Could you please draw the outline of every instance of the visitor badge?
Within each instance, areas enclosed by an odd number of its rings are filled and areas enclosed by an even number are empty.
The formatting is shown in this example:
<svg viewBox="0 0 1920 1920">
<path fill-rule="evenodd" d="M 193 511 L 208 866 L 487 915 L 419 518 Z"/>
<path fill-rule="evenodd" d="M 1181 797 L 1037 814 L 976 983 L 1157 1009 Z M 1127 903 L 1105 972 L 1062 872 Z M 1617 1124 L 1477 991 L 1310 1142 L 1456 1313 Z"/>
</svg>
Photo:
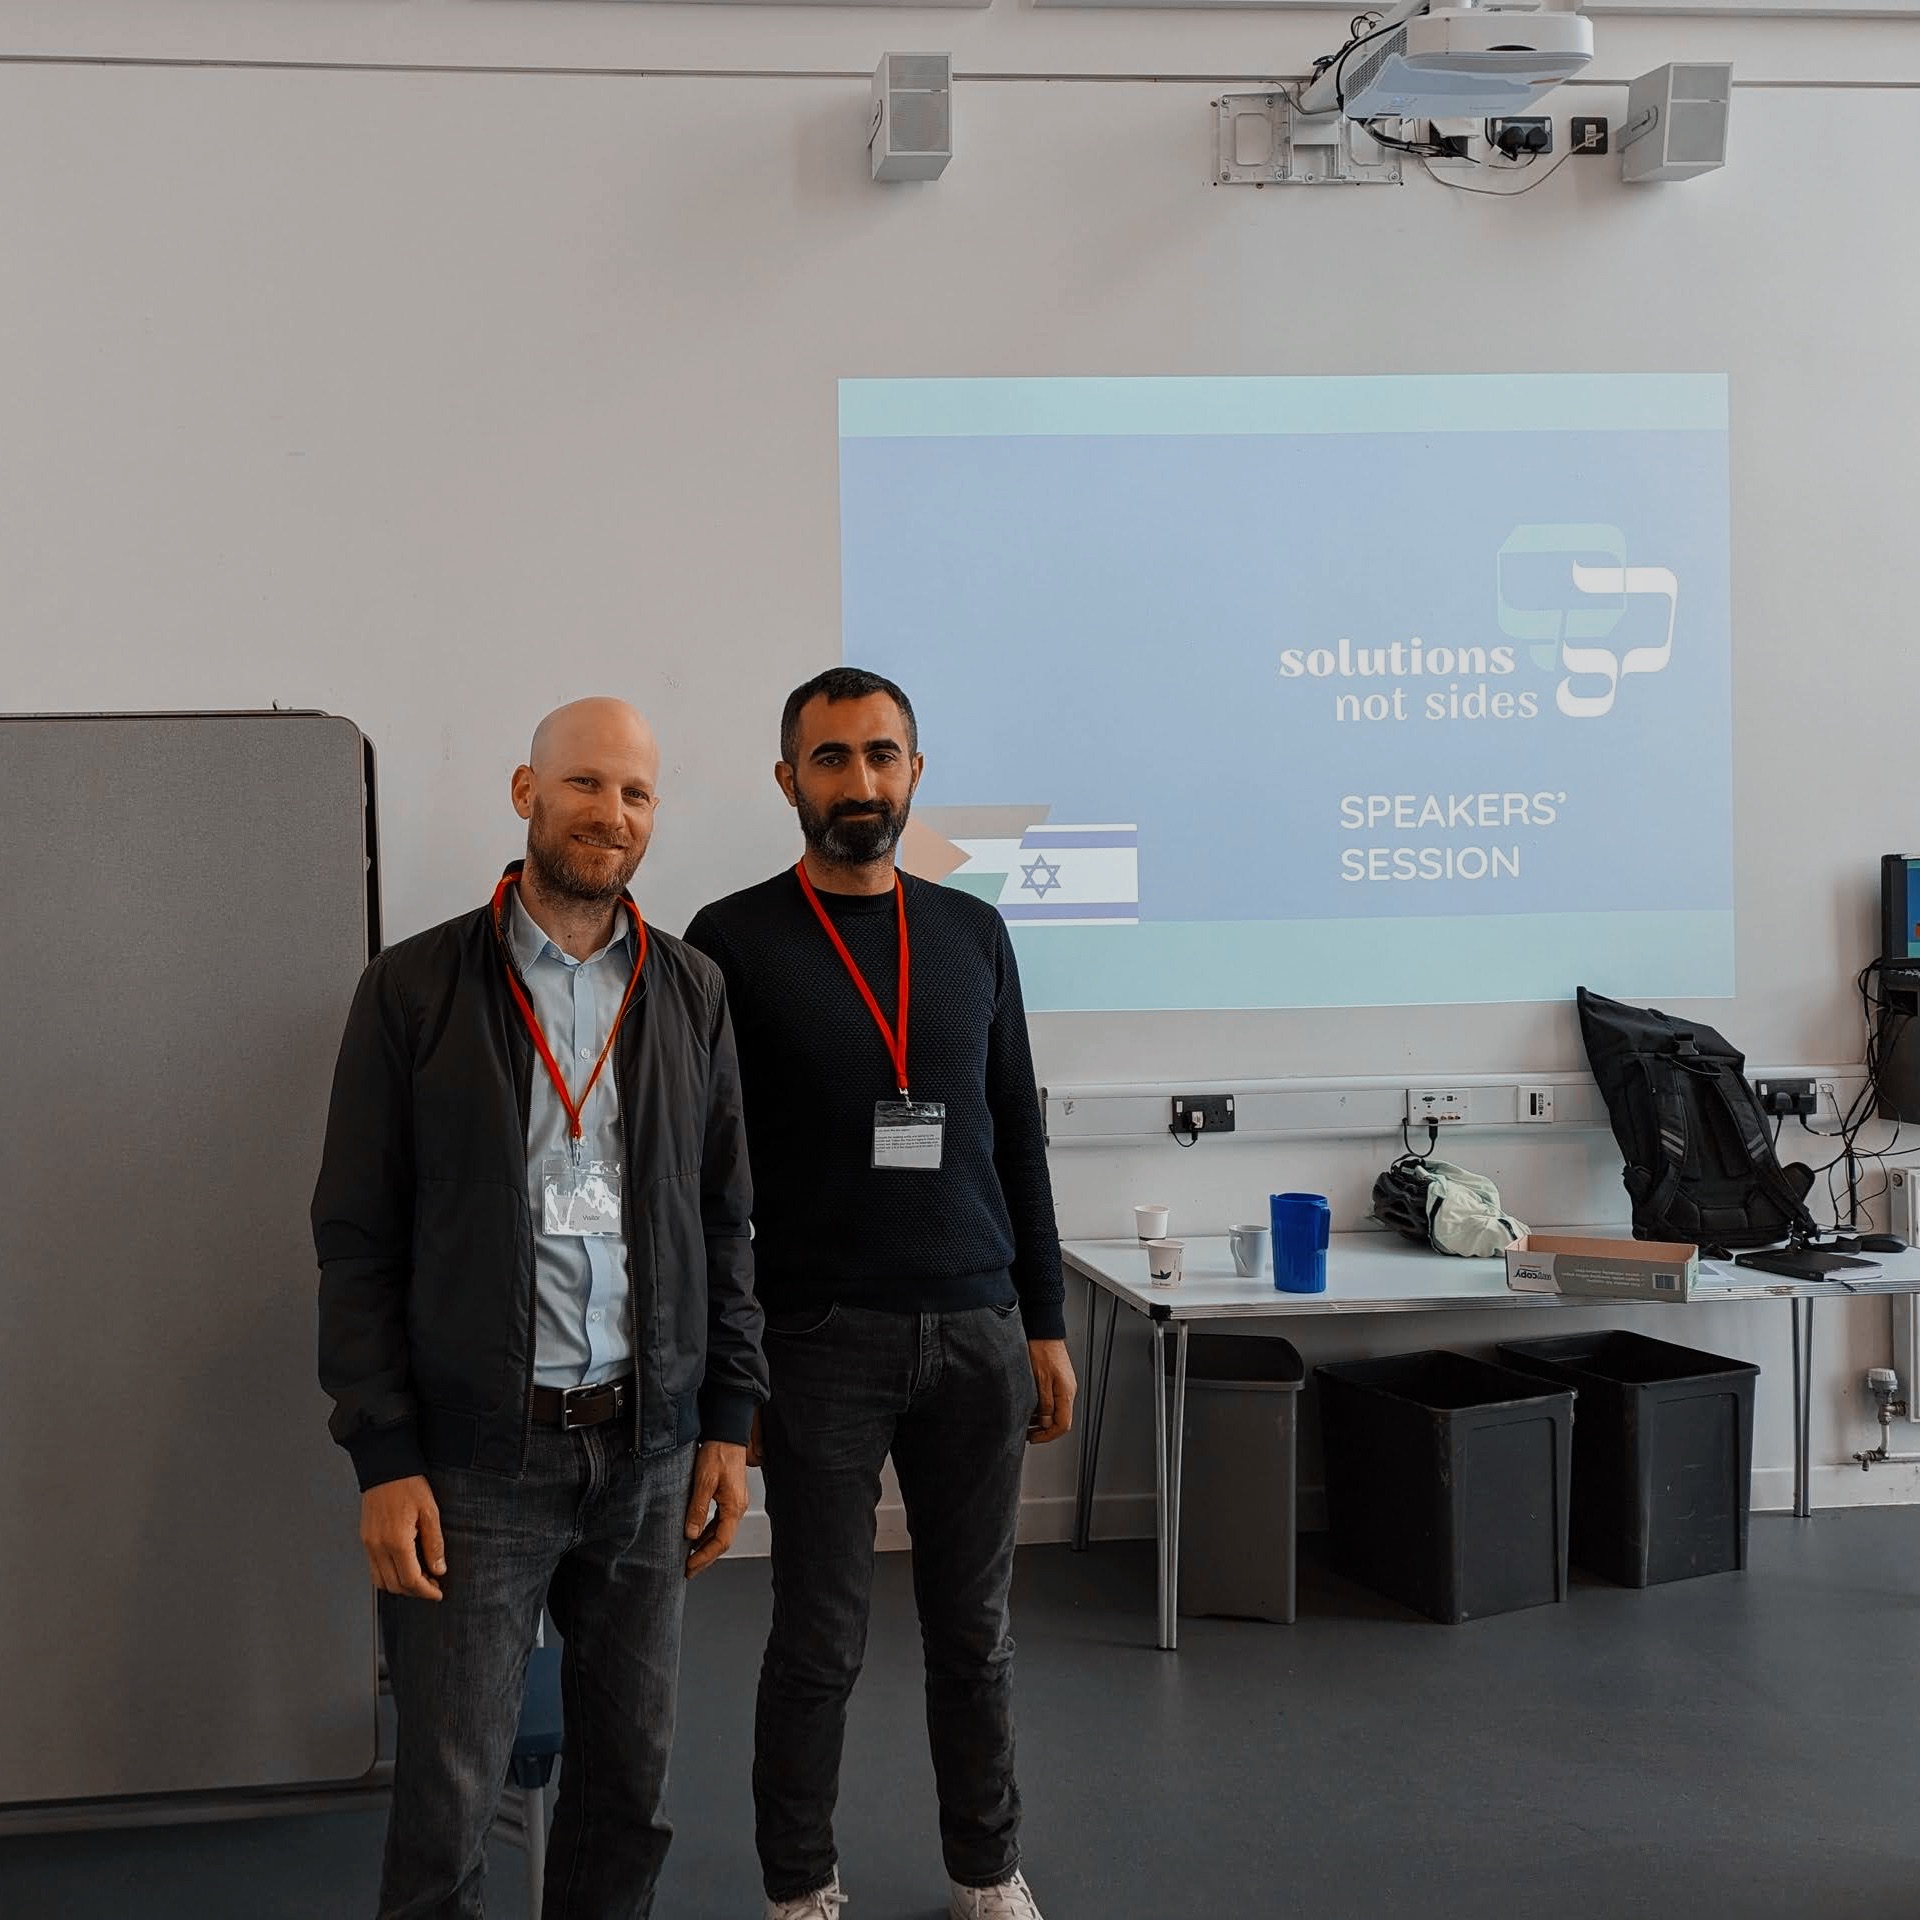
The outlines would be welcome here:
<svg viewBox="0 0 1920 1920">
<path fill-rule="evenodd" d="M 621 1231 L 621 1171 L 617 1164 L 603 1160 L 557 1156 L 545 1160 L 542 1171 L 543 1231 L 548 1234 L 588 1237 L 618 1235 Z"/>
<path fill-rule="evenodd" d="M 876 1169 L 938 1170 L 942 1163 L 945 1103 L 904 1100 L 876 1103 L 872 1165 Z"/>
</svg>

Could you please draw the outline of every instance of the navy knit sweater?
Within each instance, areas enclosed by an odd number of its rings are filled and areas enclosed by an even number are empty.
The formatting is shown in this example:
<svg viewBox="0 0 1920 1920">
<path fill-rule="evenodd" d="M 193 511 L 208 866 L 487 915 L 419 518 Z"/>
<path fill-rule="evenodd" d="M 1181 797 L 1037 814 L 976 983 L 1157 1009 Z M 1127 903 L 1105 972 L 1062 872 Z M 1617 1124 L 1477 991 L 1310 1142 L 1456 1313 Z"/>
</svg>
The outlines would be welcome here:
<svg viewBox="0 0 1920 1920">
<path fill-rule="evenodd" d="M 903 1312 L 952 1311 L 1018 1300 L 1029 1339 L 1063 1337 L 1063 1287 L 1044 1137 L 1015 958 L 1002 920 L 989 905 L 963 892 L 903 876 L 912 954 L 908 1065 L 913 1099 L 946 1103 L 943 1162 L 939 1171 L 871 1167 L 875 1103 L 899 1098 L 886 1044 L 791 870 L 702 909 L 685 936 L 723 970 L 739 1052 L 754 1190 L 756 1289 L 768 1310 L 840 1303 Z M 821 893 L 824 905 L 890 1022 L 898 1010 L 897 924 L 893 897 Z"/>
</svg>

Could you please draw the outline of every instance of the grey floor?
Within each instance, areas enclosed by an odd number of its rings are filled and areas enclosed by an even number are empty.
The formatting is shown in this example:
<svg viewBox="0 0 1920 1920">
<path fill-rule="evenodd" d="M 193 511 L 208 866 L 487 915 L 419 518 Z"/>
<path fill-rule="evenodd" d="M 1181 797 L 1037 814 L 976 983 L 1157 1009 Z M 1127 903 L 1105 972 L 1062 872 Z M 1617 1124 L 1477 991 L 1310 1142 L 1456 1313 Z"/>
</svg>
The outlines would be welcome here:
<svg viewBox="0 0 1920 1920">
<path fill-rule="evenodd" d="M 1326 1572 L 1310 1542 L 1296 1627 L 1187 1621 L 1177 1656 L 1151 1649 L 1151 1548 L 1138 1544 L 1023 1552 L 1016 1594 L 1028 1867 L 1050 1920 L 1161 1920 L 1184 1915 L 1456 1919 L 1539 1913 L 1551 1918 L 1920 1915 L 1920 1509 L 1756 1519 L 1750 1572 L 1635 1593 L 1579 1580 L 1567 1605 L 1446 1629 L 1417 1619 Z M 382 1816 L 356 1812 L 177 1829 L 0 1840 L 0 1915 L 12 1920 L 362 1920 L 371 1915 Z M 704 1579 L 690 1613 L 675 1791 L 678 1837 L 657 1911 L 664 1920 L 753 1920 L 760 1912 L 748 1837 L 747 1755 L 753 1678 L 768 1600 L 765 1563 L 743 1562 Z M 840 1839 L 853 1920 L 932 1920 L 945 1912 L 905 1559 L 881 1562 L 871 1660 L 854 1705 Z M 525 1914 L 520 1856 L 495 1849 L 492 1913 L 513 1920 Z"/>
</svg>

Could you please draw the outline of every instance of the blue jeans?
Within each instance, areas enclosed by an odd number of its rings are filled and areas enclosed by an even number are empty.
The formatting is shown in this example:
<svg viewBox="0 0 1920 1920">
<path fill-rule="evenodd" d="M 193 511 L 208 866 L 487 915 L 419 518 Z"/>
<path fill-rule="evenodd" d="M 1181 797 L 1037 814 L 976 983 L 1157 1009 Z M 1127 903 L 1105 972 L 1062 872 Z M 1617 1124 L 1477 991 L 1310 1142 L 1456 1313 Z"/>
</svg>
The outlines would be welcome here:
<svg viewBox="0 0 1920 1920">
<path fill-rule="evenodd" d="M 544 1603 L 564 1636 L 562 1768 L 547 1862 L 544 1920 L 646 1920 L 672 1832 L 662 1810 L 674 1721 L 687 1546 L 683 1532 L 694 1448 L 637 1459 L 631 1417 L 571 1431 L 535 1426 L 522 1479 L 435 1467 L 427 1475 L 440 1510 L 447 1564 L 440 1602 L 381 1595 L 381 1623 L 398 1719 L 395 1771 L 379 1908 L 380 1920 L 481 1920 L 487 1836 L 503 1791 L 531 1648 Z"/>
<path fill-rule="evenodd" d="M 1008 1606 L 1026 1433 L 1037 1395 L 1017 1307 L 931 1315 L 837 1308 L 769 1315 L 765 1345 L 774 1391 L 763 1416 L 763 1462 L 772 1538 L 774 1613 L 758 1691 L 753 1778 L 757 1844 L 768 1897 L 791 1900 L 828 1883 L 837 1865 L 832 1829 L 849 1698 L 865 1653 L 882 1463 L 891 1451 L 912 1534 L 914 1583 L 926 1666 L 926 1712 L 948 1874 L 966 1886 L 998 1885 L 1018 1868 L 1020 1803 L 1015 1777 L 1011 1637 Z"/>
</svg>

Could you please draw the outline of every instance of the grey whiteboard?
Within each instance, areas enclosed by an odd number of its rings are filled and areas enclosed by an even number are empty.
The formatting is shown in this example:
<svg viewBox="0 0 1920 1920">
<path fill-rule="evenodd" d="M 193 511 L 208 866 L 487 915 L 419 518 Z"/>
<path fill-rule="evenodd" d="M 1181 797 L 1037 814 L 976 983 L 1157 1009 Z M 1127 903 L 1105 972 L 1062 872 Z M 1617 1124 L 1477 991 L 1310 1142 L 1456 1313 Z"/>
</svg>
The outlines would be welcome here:
<svg viewBox="0 0 1920 1920">
<path fill-rule="evenodd" d="M 369 939 L 364 739 L 349 721 L 304 714 L 0 719 L 0 860 L 9 882 L 0 932 L 0 1462 L 0 1803 L 244 1788 L 357 1777 L 374 1762 L 376 1697 L 373 1622 L 349 1469 L 328 1440 L 314 1370 L 315 1263 L 306 1225 L 334 1051 Z"/>
</svg>

